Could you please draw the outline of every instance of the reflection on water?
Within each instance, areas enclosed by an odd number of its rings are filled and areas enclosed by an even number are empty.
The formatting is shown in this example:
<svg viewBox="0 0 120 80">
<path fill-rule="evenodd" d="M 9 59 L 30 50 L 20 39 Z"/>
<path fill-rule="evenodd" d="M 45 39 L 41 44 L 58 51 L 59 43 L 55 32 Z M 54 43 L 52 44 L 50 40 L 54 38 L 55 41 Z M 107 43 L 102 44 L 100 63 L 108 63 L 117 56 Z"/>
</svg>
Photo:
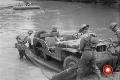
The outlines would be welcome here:
<svg viewBox="0 0 120 80">
<path fill-rule="evenodd" d="M 1 14 L 0 25 L 1 27 L 0 28 L 4 31 L 5 30 L 9 30 L 13 31 L 14 30 L 18 31 L 18 30 L 22 31 L 30 29 L 34 29 L 33 21 L 32 18 L 34 14 L 34 12 L 32 11 L 27 11 L 23 12 L 23 11 L 18 12 L 20 11 L 17 12 L 11 11 L 8 13 L 7 14 L 5 10 L 3 15 L 3 13 Z"/>
<path fill-rule="evenodd" d="M 18 25 L 20 26 L 17 28 L 21 30 L 34 29 L 33 21 L 32 18 L 34 14 L 34 12 L 30 11 L 25 11 L 27 12 L 19 13 L 14 14 L 18 16 L 22 19 L 19 19 L 19 21 Z"/>
</svg>

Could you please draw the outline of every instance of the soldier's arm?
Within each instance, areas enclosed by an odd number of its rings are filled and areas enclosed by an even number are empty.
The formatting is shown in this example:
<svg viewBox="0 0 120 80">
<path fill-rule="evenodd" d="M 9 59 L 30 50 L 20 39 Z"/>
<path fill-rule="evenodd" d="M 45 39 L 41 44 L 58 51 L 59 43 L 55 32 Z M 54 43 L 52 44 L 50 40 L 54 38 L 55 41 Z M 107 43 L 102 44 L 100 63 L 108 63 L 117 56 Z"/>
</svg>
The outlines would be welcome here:
<svg viewBox="0 0 120 80">
<path fill-rule="evenodd" d="M 119 30 L 116 32 L 117 36 L 118 42 L 120 42 L 120 30 Z"/>
<path fill-rule="evenodd" d="M 95 48 L 96 46 L 100 41 L 95 37 L 93 38 L 91 38 L 91 48 Z"/>
<path fill-rule="evenodd" d="M 20 38 L 20 35 L 18 35 L 17 34 L 16 39 L 18 42 L 22 42 Z"/>
<path fill-rule="evenodd" d="M 80 51 L 84 51 L 84 47 L 85 47 L 87 40 L 86 42 L 86 38 L 82 38 L 80 42 L 80 46 L 79 47 Z"/>
<path fill-rule="evenodd" d="M 120 30 L 117 30 L 115 33 L 115 34 L 117 37 L 117 41 L 113 41 L 113 46 L 116 47 L 120 46 Z"/>
<path fill-rule="evenodd" d="M 58 31 L 57 33 L 57 37 L 61 37 L 60 33 Z"/>
</svg>

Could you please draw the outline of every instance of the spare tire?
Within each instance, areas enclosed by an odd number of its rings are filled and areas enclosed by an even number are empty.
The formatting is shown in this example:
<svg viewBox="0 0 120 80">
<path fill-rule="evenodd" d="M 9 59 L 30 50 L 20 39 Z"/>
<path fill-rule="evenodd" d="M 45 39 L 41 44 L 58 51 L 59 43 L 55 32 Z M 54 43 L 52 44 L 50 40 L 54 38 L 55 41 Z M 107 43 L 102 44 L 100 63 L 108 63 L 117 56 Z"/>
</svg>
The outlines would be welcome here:
<svg viewBox="0 0 120 80">
<path fill-rule="evenodd" d="M 74 66 L 78 64 L 78 60 L 80 60 L 76 57 L 73 56 L 69 56 L 65 58 L 63 65 L 63 69 L 67 69 Z"/>
</svg>

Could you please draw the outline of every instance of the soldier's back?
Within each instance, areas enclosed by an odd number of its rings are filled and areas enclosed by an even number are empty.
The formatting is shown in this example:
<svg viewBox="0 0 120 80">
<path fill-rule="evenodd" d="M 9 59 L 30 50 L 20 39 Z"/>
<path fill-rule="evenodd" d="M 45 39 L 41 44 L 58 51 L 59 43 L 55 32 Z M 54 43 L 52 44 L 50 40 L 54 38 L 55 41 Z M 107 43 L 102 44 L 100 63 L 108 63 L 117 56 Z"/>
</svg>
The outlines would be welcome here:
<svg viewBox="0 0 120 80">
<path fill-rule="evenodd" d="M 18 42 L 27 42 L 28 38 L 29 35 L 26 33 L 21 33 L 23 34 L 19 34 L 17 37 Z"/>
</svg>

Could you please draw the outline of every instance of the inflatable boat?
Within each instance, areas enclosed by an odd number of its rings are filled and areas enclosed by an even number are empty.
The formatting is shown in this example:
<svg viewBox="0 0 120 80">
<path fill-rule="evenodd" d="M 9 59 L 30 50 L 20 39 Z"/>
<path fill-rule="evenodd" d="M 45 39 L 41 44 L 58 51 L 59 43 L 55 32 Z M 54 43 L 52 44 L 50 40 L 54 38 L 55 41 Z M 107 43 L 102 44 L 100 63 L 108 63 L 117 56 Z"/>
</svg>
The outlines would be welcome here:
<svg viewBox="0 0 120 80">
<path fill-rule="evenodd" d="M 22 10 L 35 9 L 40 9 L 40 6 L 35 6 L 31 5 L 29 6 L 14 6 L 13 9 L 16 10 Z"/>
</svg>

